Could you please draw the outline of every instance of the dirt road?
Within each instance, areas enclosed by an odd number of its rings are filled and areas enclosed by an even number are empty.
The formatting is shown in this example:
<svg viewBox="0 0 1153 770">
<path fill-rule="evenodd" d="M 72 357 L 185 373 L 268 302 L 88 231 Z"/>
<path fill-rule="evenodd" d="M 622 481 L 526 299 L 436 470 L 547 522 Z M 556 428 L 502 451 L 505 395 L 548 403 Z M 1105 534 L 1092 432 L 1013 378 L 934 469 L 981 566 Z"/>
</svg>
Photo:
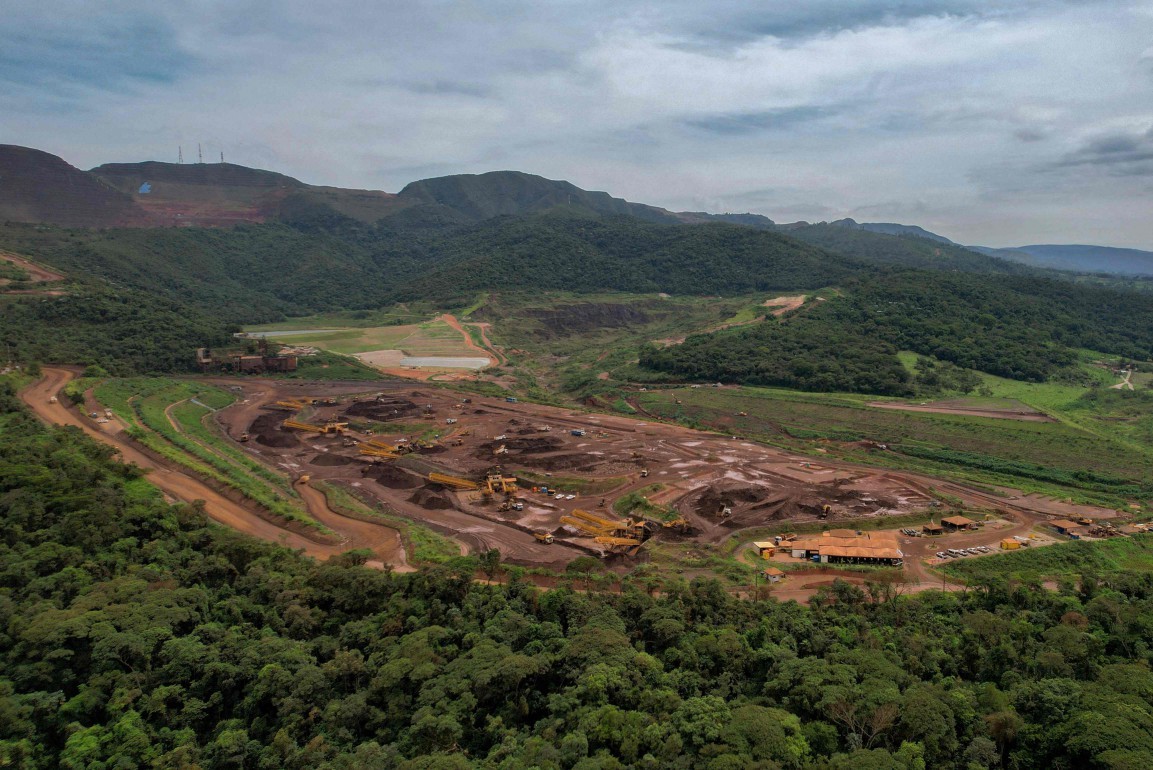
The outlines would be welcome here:
<svg viewBox="0 0 1153 770">
<path fill-rule="evenodd" d="M 251 508 L 231 500 L 198 479 L 158 462 L 138 449 L 117 433 L 103 430 L 104 426 L 86 418 L 60 401 L 51 404 L 49 400 L 77 375 L 73 371 L 57 368 L 45 368 L 43 378 L 21 391 L 19 396 L 39 418 L 51 424 L 76 426 L 93 438 L 116 449 L 122 461 L 135 464 L 149 471 L 148 480 L 173 498 L 186 502 L 204 500 L 205 512 L 215 521 L 260 539 L 281 544 L 320 559 L 326 559 L 352 549 L 367 548 L 373 551 L 380 566 L 388 564 L 400 570 L 407 567 L 398 534 L 391 528 L 342 516 L 332 511 L 321 493 L 310 488 L 302 495 L 316 519 L 341 535 L 341 542 L 332 545 L 289 530 L 261 517 Z"/>
</svg>

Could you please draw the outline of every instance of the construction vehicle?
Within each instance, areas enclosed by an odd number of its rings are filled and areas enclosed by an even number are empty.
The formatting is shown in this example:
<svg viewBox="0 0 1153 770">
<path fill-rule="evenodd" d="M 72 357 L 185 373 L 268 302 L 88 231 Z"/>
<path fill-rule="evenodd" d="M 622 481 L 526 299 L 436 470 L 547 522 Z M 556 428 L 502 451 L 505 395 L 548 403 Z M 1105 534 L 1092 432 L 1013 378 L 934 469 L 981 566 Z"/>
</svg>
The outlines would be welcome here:
<svg viewBox="0 0 1153 770">
<path fill-rule="evenodd" d="M 481 487 L 478 483 L 470 480 L 452 476 L 445 474 L 434 472 L 428 475 L 428 481 L 461 490 L 476 490 Z"/>
<path fill-rule="evenodd" d="M 605 536 L 593 538 L 598 545 L 607 546 L 608 553 L 626 553 L 634 556 L 641 546 L 641 541 L 633 538 L 628 538 Z"/>
<path fill-rule="evenodd" d="M 304 474 L 297 479 L 297 483 L 303 485 L 308 485 L 310 481 L 310 474 Z"/>
<path fill-rule="evenodd" d="M 535 539 L 540 542 L 544 544 L 552 544 L 554 541 L 554 537 L 551 533 L 543 532 L 534 532 L 533 534 Z"/>
<path fill-rule="evenodd" d="M 537 432 L 551 432 L 552 427 L 548 425 L 541 425 L 536 427 Z"/>
<path fill-rule="evenodd" d="M 516 477 L 506 477 L 500 472 L 492 473 L 486 475 L 485 486 L 489 494 L 495 495 L 497 494 L 514 495 L 518 490 Z"/>
<path fill-rule="evenodd" d="M 582 429 L 574 429 L 570 431 L 571 436 L 583 437 L 586 435 L 586 431 Z"/>
<path fill-rule="evenodd" d="M 250 435 L 248 432 L 244 432 L 239 435 L 238 440 L 240 442 L 246 442 L 250 440 Z"/>
<path fill-rule="evenodd" d="M 817 518 L 823 519 L 828 518 L 831 511 L 830 505 L 824 504 L 820 513 Z"/>
<path fill-rule="evenodd" d="M 649 475 L 649 470 L 647 468 L 640 470 L 640 477 L 643 478 L 647 478 Z"/>
<path fill-rule="evenodd" d="M 450 425 L 453 424 L 457 423 L 457 418 L 453 418 L 449 417 L 451 418 L 446 418 L 445 423 Z"/>
<path fill-rule="evenodd" d="M 279 401 L 266 405 L 266 408 L 277 409 L 295 412 L 299 411 L 312 403 L 311 399 L 306 400 L 300 399 L 289 399 Z"/>
<path fill-rule="evenodd" d="M 58 397 L 54 395 L 49 397 L 48 402 L 48 403 L 53 404 L 59 403 L 58 402 Z"/>
<path fill-rule="evenodd" d="M 348 429 L 348 423 L 342 422 L 327 422 L 322 426 L 294 420 L 287 420 L 282 423 L 282 427 L 295 430 L 318 433 L 324 435 L 341 435 Z"/>
<path fill-rule="evenodd" d="M 362 444 L 358 449 L 359 454 L 376 458 L 391 459 L 396 459 L 400 456 L 393 452 L 384 449 Z"/>
</svg>

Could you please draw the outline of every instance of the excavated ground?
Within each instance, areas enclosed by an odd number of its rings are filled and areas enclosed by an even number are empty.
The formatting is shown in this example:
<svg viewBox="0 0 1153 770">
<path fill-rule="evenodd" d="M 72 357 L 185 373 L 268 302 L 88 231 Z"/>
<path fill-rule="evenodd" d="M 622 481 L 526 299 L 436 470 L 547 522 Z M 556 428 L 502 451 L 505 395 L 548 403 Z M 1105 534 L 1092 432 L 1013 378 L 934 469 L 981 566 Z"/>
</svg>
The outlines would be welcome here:
<svg viewBox="0 0 1153 770">
<path fill-rule="evenodd" d="M 664 529 L 654 537 L 716 544 L 739 530 L 781 521 L 818 521 L 827 504 L 829 525 L 930 510 L 935 504 L 929 487 L 960 499 L 966 506 L 1040 516 L 1049 501 L 995 496 L 938 479 L 804 457 L 737 439 L 628 418 L 475 396 L 466 404 L 459 393 L 434 389 L 411 391 L 412 382 L 397 383 L 381 395 L 357 392 L 350 384 L 333 389 L 317 384 L 305 388 L 285 382 L 237 380 L 246 397 L 241 404 L 217 413 L 231 436 L 248 429 L 256 439 L 241 446 L 272 467 L 297 474 L 305 467 L 312 476 L 356 488 L 394 511 L 450 535 L 473 550 L 500 549 L 507 562 L 560 568 L 577 556 L 601 552 L 590 536 L 577 535 L 558 520 L 579 508 L 612 516 L 611 505 L 621 495 L 642 489 L 651 502 L 676 509 L 692 526 L 691 536 Z M 278 427 L 288 412 L 258 412 L 262 404 L 300 396 L 339 396 L 340 404 L 310 407 L 305 419 L 314 423 L 353 417 L 384 423 L 372 438 L 395 444 L 415 437 L 389 432 L 387 422 L 416 415 L 443 426 L 439 445 L 395 460 L 372 461 L 337 437 L 290 433 Z M 551 476 L 562 497 L 531 491 L 532 483 L 521 484 L 522 510 L 499 511 L 500 500 L 487 501 L 476 491 L 452 489 L 428 482 L 427 473 L 438 472 L 477 481 L 496 469 L 509 476 L 529 471 L 537 478 Z M 595 492 L 579 497 L 577 484 L 566 479 L 598 484 Z M 552 545 L 539 542 L 532 533 L 552 532 L 556 540 Z M 1108 516 L 1113 512 L 1081 507 L 1083 515 Z M 628 564 L 645 555 L 621 558 L 617 563 Z M 727 506 L 733 515 L 722 519 L 719 512 Z"/>
</svg>

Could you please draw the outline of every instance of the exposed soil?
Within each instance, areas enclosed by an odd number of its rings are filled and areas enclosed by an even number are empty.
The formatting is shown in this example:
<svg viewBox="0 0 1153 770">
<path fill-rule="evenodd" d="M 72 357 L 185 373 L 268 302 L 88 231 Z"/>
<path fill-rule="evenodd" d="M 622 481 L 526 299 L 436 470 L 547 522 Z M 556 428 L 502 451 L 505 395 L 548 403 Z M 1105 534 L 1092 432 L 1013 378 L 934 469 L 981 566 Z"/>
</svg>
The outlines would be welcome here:
<svg viewBox="0 0 1153 770">
<path fill-rule="evenodd" d="M 446 498 L 432 491 L 426 487 L 418 490 L 407 500 L 427 510 L 445 510 L 454 508 L 453 503 Z"/>
<path fill-rule="evenodd" d="M 284 430 L 280 427 L 286 416 L 281 413 L 267 413 L 259 416 L 248 426 L 248 432 L 254 436 L 256 442 L 265 446 L 276 448 L 294 448 L 300 446 L 301 442 L 292 432 Z"/>
<path fill-rule="evenodd" d="M 534 336 L 544 339 L 566 336 L 587 332 L 601 328 L 617 328 L 647 323 L 650 319 L 649 315 L 634 306 L 611 303 L 583 303 L 581 304 L 562 305 L 554 308 L 533 310 L 527 314 L 541 321 L 541 328 L 535 332 Z"/>
<path fill-rule="evenodd" d="M 310 464 L 322 467 L 336 467 L 343 466 L 353 463 L 352 458 L 341 455 L 335 454 L 322 453 L 315 456 L 309 461 Z"/>
<path fill-rule="evenodd" d="M 414 489 L 424 485 L 424 480 L 417 476 L 391 464 L 383 464 L 378 466 L 372 466 L 365 475 L 376 480 L 380 484 L 391 489 Z"/>
<path fill-rule="evenodd" d="M 395 397 L 386 397 L 379 400 L 364 400 L 353 403 L 344 410 L 343 416 L 347 418 L 364 418 L 384 422 L 406 418 L 419 414 L 422 409 L 414 403 L 406 399 Z"/>
</svg>

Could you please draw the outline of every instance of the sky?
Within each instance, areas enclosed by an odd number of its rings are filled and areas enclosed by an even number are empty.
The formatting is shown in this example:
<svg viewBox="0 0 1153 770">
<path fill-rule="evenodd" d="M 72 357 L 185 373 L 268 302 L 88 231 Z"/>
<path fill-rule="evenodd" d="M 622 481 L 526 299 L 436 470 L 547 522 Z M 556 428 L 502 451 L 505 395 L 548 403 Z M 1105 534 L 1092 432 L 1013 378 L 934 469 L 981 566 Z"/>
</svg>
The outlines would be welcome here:
<svg viewBox="0 0 1153 770">
<path fill-rule="evenodd" d="M 1085 243 L 1153 249 L 1153 1 L 929 0 L 686 1 L 562 0 L 459 2 L 332 0 L 146 0 L 0 0 L 0 142 L 42 148 L 81 168 L 140 160 L 193 161 L 200 142 L 208 159 L 276 170 L 313 184 L 396 191 L 416 179 L 510 168 L 678 211 L 754 212 L 781 222 L 839 220 L 915 223 L 965 244 Z"/>
</svg>

